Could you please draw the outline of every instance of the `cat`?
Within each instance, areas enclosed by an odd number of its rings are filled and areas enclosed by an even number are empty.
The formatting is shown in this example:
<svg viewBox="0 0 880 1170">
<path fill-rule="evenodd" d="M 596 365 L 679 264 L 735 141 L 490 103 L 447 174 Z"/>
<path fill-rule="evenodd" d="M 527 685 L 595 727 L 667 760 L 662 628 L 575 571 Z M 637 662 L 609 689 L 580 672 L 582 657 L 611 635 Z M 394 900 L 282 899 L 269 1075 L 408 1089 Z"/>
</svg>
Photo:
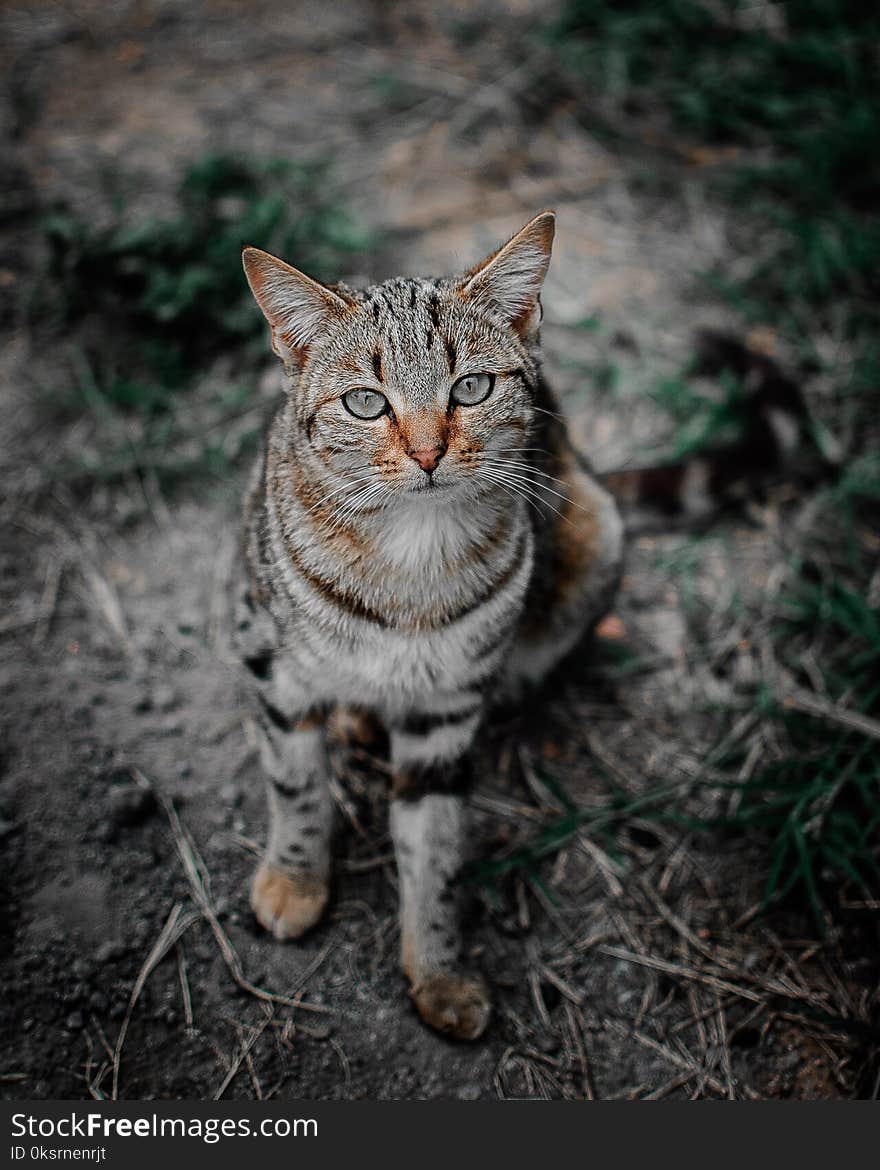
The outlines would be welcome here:
<svg viewBox="0 0 880 1170">
<path fill-rule="evenodd" d="M 244 546 L 249 588 L 240 629 L 244 657 L 260 697 L 261 761 L 268 780 L 269 825 L 266 852 L 254 875 L 250 900 L 258 921 L 279 939 L 298 938 L 318 922 L 328 901 L 333 810 L 326 739 L 327 720 L 337 708 L 368 711 L 383 721 L 390 741 L 391 791 L 390 825 L 400 882 L 401 965 L 417 1012 L 430 1027 L 460 1039 L 475 1040 L 488 1025 L 492 1005 L 485 980 L 461 963 L 457 879 L 466 856 L 468 794 L 474 780 L 472 750 L 491 702 L 541 681 L 607 611 L 619 580 L 623 548 L 622 523 L 616 505 L 575 449 L 540 369 L 540 293 L 550 260 L 556 215 L 544 210 L 497 251 L 462 275 L 438 279 L 396 278 L 363 290 L 321 284 L 258 248 L 244 248 L 243 263 L 250 288 L 270 327 L 272 346 L 286 373 L 287 393 L 268 429 L 246 496 Z"/>
</svg>

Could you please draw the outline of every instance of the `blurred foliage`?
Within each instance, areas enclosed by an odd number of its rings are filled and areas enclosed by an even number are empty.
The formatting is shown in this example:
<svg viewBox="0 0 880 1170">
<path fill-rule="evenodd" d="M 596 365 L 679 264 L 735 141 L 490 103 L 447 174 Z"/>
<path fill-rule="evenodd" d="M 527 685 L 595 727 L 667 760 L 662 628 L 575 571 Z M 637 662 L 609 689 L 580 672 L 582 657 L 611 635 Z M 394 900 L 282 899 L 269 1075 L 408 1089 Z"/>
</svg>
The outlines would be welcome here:
<svg viewBox="0 0 880 1170">
<path fill-rule="evenodd" d="M 66 206 L 55 206 L 39 219 L 48 258 L 30 306 L 33 317 L 67 329 L 82 322 L 80 348 L 70 356 L 74 375 L 67 386 L 53 390 L 57 406 L 72 412 L 89 409 L 100 431 L 93 454 L 78 470 L 108 478 L 148 465 L 164 475 L 171 467 L 191 470 L 216 465 L 211 444 L 185 455 L 178 448 L 193 435 L 180 412 L 182 392 L 190 390 L 218 356 L 228 356 L 231 368 L 247 377 L 265 357 L 265 323 L 247 287 L 241 264 L 242 245 L 251 244 L 287 257 L 319 279 L 336 279 L 351 257 L 369 244 L 367 235 L 336 199 L 327 166 L 211 154 L 197 161 L 185 174 L 176 193 L 177 213 L 167 218 L 133 216 L 128 196 L 133 179 L 121 177 L 110 221 L 95 227 L 93 219 Z M 197 427 L 215 429 L 231 399 L 241 408 L 241 386 L 213 389 Z M 88 322 L 98 320 L 97 340 L 89 342 Z"/>
<path fill-rule="evenodd" d="M 875 148 L 880 135 L 880 7 L 851 0 L 789 0 L 761 6 L 733 0 L 569 0 L 559 21 L 546 30 L 588 113 L 597 104 L 626 117 L 661 114 L 674 126 L 702 141 L 733 146 L 728 162 L 715 168 L 715 185 L 736 203 L 751 231 L 743 257 L 752 256 L 750 271 L 734 280 L 724 271 L 708 274 L 713 285 L 752 322 L 770 323 L 785 335 L 805 364 L 828 364 L 815 345 L 816 334 L 829 332 L 848 355 L 835 376 L 839 394 L 863 398 L 880 382 L 880 219 L 880 157 Z"/>
<path fill-rule="evenodd" d="M 738 213 L 731 223 L 742 260 L 735 277 L 722 270 L 699 274 L 751 324 L 769 325 L 783 337 L 806 374 L 821 374 L 826 388 L 825 417 L 845 433 L 849 451 L 836 480 L 810 501 L 812 521 L 791 536 L 787 574 L 773 605 L 780 618 L 770 632 L 773 654 L 800 686 L 819 693 L 826 703 L 876 718 L 880 715 L 880 603 L 877 565 L 880 483 L 878 390 L 880 386 L 880 159 L 880 7 L 855 0 L 788 0 L 766 5 L 725 0 L 567 0 L 560 18 L 545 30 L 584 120 L 617 137 L 665 142 L 698 165 L 715 197 L 734 203 Z M 731 774 L 729 814 L 695 820 L 674 800 L 650 815 L 703 829 L 761 828 L 769 844 L 767 899 L 801 893 L 823 924 L 843 881 L 875 899 L 880 885 L 876 846 L 880 821 L 880 743 L 864 733 L 785 706 L 758 687 L 750 697 L 760 715 L 762 741 L 778 745 L 744 780 L 739 777 L 753 740 L 717 755 L 712 764 Z M 678 427 L 671 455 L 680 458 L 734 439 L 742 432 L 742 396 L 735 380 L 720 378 L 720 397 L 710 402 L 690 388 L 686 372 L 655 387 L 654 397 Z M 696 571 L 691 556 L 670 567 L 686 594 Z M 726 745 L 739 710 L 725 719 L 720 742 Z"/>
<path fill-rule="evenodd" d="M 795 552 L 776 607 L 779 621 L 772 633 L 776 655 L 799 685 L 809 689 L 818 687 L 825 702 L 877 719 L 880 714 L 880 606 L 876 535 L 880 518 L 880 458 L 874 454 L 854 460 L 835 486 L 823 492 L 814 503 L 816 514 L 811 530 Z M 780 724 L 788 740 L 786 756 L 759 769 L 743 788 L 738 818 L 773 831 L 773 853 L 767 892 L 785 894 L 796 887 L 807 894 L 818 919 L 822 917 L 821 891 L 830 878 L 848 877 L 862 897 L 875 897 L 880 885 L 877 845 L 880 827 L 880 743 L 876 738 L 785 707 L 769 704 L 768 715 Z"/>
<path fill-rule="evenodd" d="M 717 382 L 721 393 L 717 400 L 698 392 L 688 380 L 688 372 L 684 371 L 680 376 L 663 380 L 653 386 L 650 394 L 658 406 L 671 416 L 677 428 L 667 456 L 670 461 L 682 460 L 706 449 L 734 444 L 744 438 L 747 427 L 748 406 L 739 382 L 730 371 L 723 370 Z"/>
<path fill-rule="evenodd" d="M 741 706 L 722 719 L 719 744 L 706 763 L 717 773 L 710 786 L 729 795 L 727 813 L 698 818 L 671 807 L 656 812 L 657 818 L 703 830 L 763 831 L 769 844 L 765 898 L 768 902 L 795 894 L 805 896 L 822 930 L 830 910 L 840 909 L 841 880 L 850 883 L 849 897 L 875 899 L 880 888 L 880 742 L 868 732 L 786 702 L 785 688 L 771 695 L 763 683 L 743 695 L 757 711 L 759 721 L 731 743 L 731 725 L 743 717 Z M 794 685 L 819 696 L 824 709 L 880 718 L 880 607 L 877 533 L 880 528 L 880 457 L 873 453 L 853 460 L 834 485 L 823 489 L 810 501 L 811 525 L 793 544 L 779 592 L 772 600 L 770 629 L 750 636 L 765 639 L 772 657 Z M 691 540 L 667 566 L 676 573 L 685 614 L 699 623 L 700 617 L 686 601 L 699 567 L 693 559 L 699 550 Z M 753 631 L 762 631 L 762 613 L 745 614 Z M 756 742 L 763 746 L 758 758 L 749 760 Z M 700 644 L 698 628 L 692 643 Z"/>
<path fill-rule="evenodd" d="M 806 895 L 820 925 L 824 921 L 826 904 L 835 907 L 841 877 L 855 885 L 849 896 L 875 898 L 880 882 L 877 844 L 880 827 L 880 743 L 857 729 L 850 730 L 759 695 L 764 715 L 776 723 L 787 746 L 782 756 L 760 767 L 750 779 L 730 784 L 737 793 L 737 810 L 717 823 L 744 829 L 757 826 L 770 834 L 771 849 L 766 898 L 798 892 Z M 774 636 L 776 653 L 802 685 L 812 687 L 819 673 L 825 701 L 875 718 L 880 711 L 880 614 L 850 582 L 825 575 L 823 580 L 814 580 L 814 567 L 805 563 L 796 565 L 779 601 L 782 621 Z M 745 748 L 722 761 L 725 767 L 738 773 L 747 755 Z"/>
<path fill-rule="evenodd" d="M 880 162 L 863 156 L 876 135 L 879 113 L 874 102 L 878 69 L 876 49 L 880 15 L 876 6 L 855 0 L 786 0 L 761 6 L 744 0 L 568 0 L 561 19 L 550 31 L 551 40 L 564 45 L 571 62 L 619 99 L 654 107 L 659 99 L 683 125 L 702 138 L 788 146 L 794 158 L 813 162 L 818 172 L 812 179 L 834 195 L 836 170 L 849 174 L 847 192 L 868 197 L 880 179 Z M 835 138 L 843 120 L 847 134 Z M 789 191 L 809 199 L 793 185 Z"/>
</svg>

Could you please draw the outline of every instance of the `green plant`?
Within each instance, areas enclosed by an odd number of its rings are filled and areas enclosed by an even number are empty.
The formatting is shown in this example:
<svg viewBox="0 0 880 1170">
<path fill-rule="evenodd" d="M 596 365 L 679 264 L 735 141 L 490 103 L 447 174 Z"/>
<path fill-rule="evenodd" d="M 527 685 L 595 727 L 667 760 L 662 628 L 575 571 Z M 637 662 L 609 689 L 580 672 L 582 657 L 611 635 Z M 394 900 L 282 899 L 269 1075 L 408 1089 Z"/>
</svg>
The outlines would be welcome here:
<svg viewBox="0 0 880 1170">
<path fill-rule="evenodd" d="M 241 388 L 264 355 L 264 322 L 246 287 L 240 260 L 242 246 L 250 243 L 290 258 L 320 279 L 336 278 L 350 256 L 369 245 L 369 236 L 337 202 L 328 166 L 208 154 L 186 172 L 177 191 L 178 214 L 164 218 L 133 217 L 124 196 L 130 179 L 119 178 L 112 220 L 99 226 L 67 207 L 56 206 L 39 218 L 48 258 L 32 301 L 32 313 L 77 338 L 68 351 L 73 377 L 47 394 L 54 406 L 72 414 L 87 409 L 95 422 L 96 436 L 89 458 L 57 468 L 60 473 L 114 478 L 126 471 L 153 468 L 164 476 L 224 464 L 222 436 L 216 430 L 228 412 L 243 407 Z M 200 378 L 218 355 L 225 355 L 238 387 L 200 387 Z"/>
<path fill-rule="evenodd" d="M 758 718 L 755 733 L 778 747 L 742 781 L 739 772 L 753 741 L 715 752 L 712 766 L 729 776 L 729 814 L 705 818 L 673 803 L 653 815 L 706 830 L 760 828 L 768 845 L 767 898 L 803 893 L 820 922 L 834 905 L 834 882 L 848 881 L 875 897 L 878 887 L 877 830 L 880 825 L 880 744 L 871 735 L 828 717 L 828 708 L 876 718 L 880 708 L 880 612 L 877 607 L 876 536 L 880 467 L 876 452 L 880 431 L 875 395 L 880 381 L 880 220 L 880 160 L 874 147 L 880 135 L 880 8 L 853 0 L 788 0 L 761 8 L 734 0 L 568 0 L 558 21 L 545 31 L 586 119 L 604 119 L 619 139 L 646 117 L 666 128 L 666 144 L 678 150 L 682 132 L 695 144 L 724 144 L 705 183 L 716 198 L 737 203 L 736 239 L 741 261 L 736 279 L 720 269 L 693 274 L 752 323 L 773 324 L 807 371 L 823 375 L 826 391 L 816 406 L 851 446 L 836 483 L 813 498 L 813 520 L 792 544 L 783 588 L 773 603 L 778 617 L 770 633 L 774 654 L 796 686 L 822 699 L 812 712 L 790 706 L 760 686 L 739 700 L 750 702 Z M 677 427 L 668 457 L 684 458 L 708 446 L 734 441 L 742 434 L 742 395 L 734 379 L 719 379 L 720 396 L 710 401 L 695 393 L 684 374 L 658 384 L 652 396 Z M 696 546 L 689 546 L 679 571 L 686 591 L 694 579 Z M 823 451 L 828 448 L 822 422 L 815 419 L 815 439 Z M 731 713 L 719 739 L 728 745 Z"/>
<path fill-rule="evenodd" d="M 719 447 L 733 444 L 743 439 L 746 428 L 746 404 L 739 381 L 728 371 L 722 371 L 718 381 L 720 396 L 714 400 L 696 392 L 687 380 L 686 373 L 679 377 L 661 380 L 649 392 L 656 404 L 674 420 L 677 428 L 667 456 L 671 462 L 687 458 L 711 447 Z"/>
<path fill-rule="evenodd" d="M 871 594 L 876 568 L 875 532 L 880 491 L 880 461 L 874 454 L 852 462 L 834 487 L 824 490 L 814 503 L 815 520 L 791 557 L 785 581 L 775 604 L 776 619 L 770 631 L 774 654 L 792 686 L 811 696 L 819 686 L 821 701 L 812 710 L 786 700 L 786 686 L 772 696 L 761 686 L 749 697 L 760 716 L 754 735 L 774 724 L 785 749 L 757 766 L 751 777 L 720 784 L 733 796 L 731 813 L 694 822 L 692 827 L 762 830 L 769 846 L 766 900 L 804 893 L 821 928 L 835 901 L 835 883 L 850 881 L 861 896 L 875 898 L 880 885 L 878 834 L 880 827 L 880 742 L 875 734 L 845 720 L 849 712 L 876 720 L 880 713 L 880 610 Z M 737 777 L 754 741 L 749 740 L 712 760 L 721 771 Z"/>
<path fill-rule="evenodd" d="M 771 322 L 812 365 L 817 359 L 809 334 L 830 331 L 849 357 L 842 369 L 829 369 L 841 396 L 863 398 L 880 378 L 877 337 L 880 326 L 880 222 L 875 214 L 880 187 L 880 160 L 872 146 L 880 137 L 880 60 L 875 50 L 880 30 L 880 9 L 851 0 L 788 0 L 760 11 L 737 0 L 710 4 L 694 0 L 569 0 L 560 19 L 546 31 L 588 113 L 595 105 L 597 89 L 606 104 L 625 116 L 662 112 L 670 126 L 705 140 L 733 144 L 729 162 L 718 169 L 715 190 L 749 210 L 741 251 L 755 256 L 749 271 L 735 281 L 716 269 L 703 277 L 752 321 Z"/>
</svg>

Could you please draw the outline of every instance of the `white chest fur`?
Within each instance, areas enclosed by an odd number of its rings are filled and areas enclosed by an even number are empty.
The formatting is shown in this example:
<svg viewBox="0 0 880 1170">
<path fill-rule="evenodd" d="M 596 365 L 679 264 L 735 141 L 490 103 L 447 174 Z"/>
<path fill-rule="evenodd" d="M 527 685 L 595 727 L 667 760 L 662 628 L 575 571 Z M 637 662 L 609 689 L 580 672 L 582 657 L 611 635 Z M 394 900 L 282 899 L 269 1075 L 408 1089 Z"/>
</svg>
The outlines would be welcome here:
<svg viewBox="0 0 880 1170">
<path fill-rule="evenodd" d="M 312 620 L 303 612 L 292 628 L 286 654 L 281 656 L 275 674 L 280 697 L 286 693 L 293 701 L 304 689 L 313 701 L 369 706 L 391 716 L 426 703 L 434 710 L 454 709 L 459 695 L 471 688 L 480 669 L 481 649 L 499 629 L 514 629 L 530 579 L 533 559 L 533 538 L 529 528 L 522 529 L 524 546 L 513 572 L 494 591 L 485 568 L 474 572 L 469 592 L 473 605 L 464 605 L 461 616 L 436 628 L 396 628 L 330 609 L 321 601 L 320 620 Z M 426 523 L 417 528 L 389 526 L 388 543 L 384 548 L 390 576 L 395 577 L 394 568 L 417 581 L 412 602 L 433 603 L 452 559 L 468 549 L 452 516 Z"/>
</svg>

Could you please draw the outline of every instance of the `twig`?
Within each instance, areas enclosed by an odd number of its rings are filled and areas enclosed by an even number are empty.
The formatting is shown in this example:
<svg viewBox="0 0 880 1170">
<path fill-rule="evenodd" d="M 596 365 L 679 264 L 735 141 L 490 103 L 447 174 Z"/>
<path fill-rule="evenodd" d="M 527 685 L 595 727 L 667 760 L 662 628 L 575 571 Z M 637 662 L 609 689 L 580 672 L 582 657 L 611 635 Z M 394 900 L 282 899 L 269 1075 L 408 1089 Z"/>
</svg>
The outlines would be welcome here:
<svg viewBox="0 0 880 1170">
<path fill-rule="evenodd" d="M 83 560 L 80 567 L 84 578 L 91 591 L 99 611 L 118 640 L 126 655 L 133 655 L 134 649 L 127 628 L 123 610 L 117 594 L 112 586 L 93 564 Z"/>
<path fill-rule="evenodd" d="M 516 1048 L 509 1046 L 502 1054 L 497 1064 L 493 1077 L 493 1082 L 499 1099 L 503 1100 L 507 1099 L 504 1090 L 504 1074 L 508 1063 L 512 1058 Z"/>
<path fill-rule="evenodd" d="M 293 985 L 288 991 L 288 995 L 292 996 L 302 988 L 322 965 L 332 951 L 337 942 L 333 939 L 329 939 L 319 953 L 298 977 Z"/>
<path fill-rule="evenodd" d="M 551 1028 L 551 1020 L 541 992 L 537 968 L 533 967 L 529 970 L 528 977 L 528 981 L 538 1016 L 545 1028 Z"/>
<path fill-rule="evenodd" d="M 344 1049 L 340 1043 L 336 1038 L 331 1036 L 330 1043 L 336 1052 L 343 1070 L 345 1081 L 345 1094 L 349 1097 L 351 1086 L 351 1071 L 349 1061 Z"/>
<path fill-rule="evenodd" d="M 692 1014 L 687 1018 L 680 1021 L 669 1028 L 668 1035 L 673 1036 L 692 1027 L 698 1027 L 717 1013 L 717 1006 L 711 1006 L 701 1010 L 695 1000 L 691 1002 Z M 757 1015 L 767 1007 L 763 1001 L 750 1016 Z M 707 1042 L 704 1033 L 700 1036 L 701 1044 L 705 1047 Z"/>
<path fill-rule="evenodd" d="M 524 818 L 536 822 L 544 822 L 545 814 L 535 807 L 521 804 L 504 798 L 481 793 L 474 793 L 469 803 L 474 807 L 505 818 L 519 822 Z"/>
<path fill-rule="evenodd" d="M 100 1041 L 101 1045 L 108 1057 L 108 1061 L 103 1063 L 92 1083 L 89 1087 L 90 1094 L 94 1099 L 105 1100 L 105 1095 L 100 1087 L 101 1083 L 108 1068 L 112 1066 L 113 1056 L 113 1051 L 101 1026 L 94 1014 L 90 1019 Z"/>
<path fill-rule="evenodd" d="M 636 954 L 618 947 L 607 945 L 598 946 L 599 951 L 608 956 L 651 968 L 664 973 L 707 984 L 718 990 L 727 992 L 757 1003 L 763 1002 L 764 997 L 752 990 L 728 982 L 713 975 L 651 956 Z"/>
<path fill-rule="evenodd" d="M 544 976 L 551 984 L 557 988 L 563 996 L 576 1006 L 580 1007 L 584 1001 L 584 996 L 573 988 L 550 968 L 546 965 L 542 965 L 541 970 Z"/>
<path fill-rule="evenodd" d="M 787 688 L 782 700 L 783 708 L 796 710 L 857 731 L 876 740 L 880 740 L 880 721 L 819 697 L 800 687 L 791 687 Z"/>
<path fill-rule="evenodd" d="M 730 1100 L 734 1100 L 736 1096 L 734 1088 L 731 1058 L 725 1012 L 719 997 L 716 992 L 717 1016 L 716 1014 L 719 1036 L 719 1044 L 721 1052 L 721 1060 L 727 1088 L 727 1095 Z"/>
<path fill-rule="evenodd" d="M 666 922 L 692 947 L 710 961 L 727 970 L 738 975 L 743 975 L 742 968 L 738 965 L 731 962 L 715 952 L 696 935 L 669 907 L 655 890 L 647 879 L 643 879 L 640 884 L 647 895 Z"/>
<path fill-rule="evenodd" d="M 578 842 L 583 851 L 591 858 L 604 879 L 612 896 L 618 898 L 622 896 L 624 889 L 614 870 L 620 871 L 620 867 L 585 833 L 579 833 Z"/>
<path fill-rule="evenodd" d="M 37 626 L 45 620 L 45 615 L 41 610 L 37 610 L 29 614 L 16 615 L 3 619 L 0 623 L 0 635 L 17 632 L 18 630 L 25 629 L 32 626 Z"/>
<path fill-rule="evenodd" d="M 148 780 L 138 768 L 131 771 L 137 780 L 153 789 L 168 818 L 179 856 L 195 902 L 211 929 L 227 968 L 235 983 L 243 990 L 266 1003 L 275 1004 L 318 1014 L 330 1014 L 329 1009 L 320 1005 L 304 1003 L 298 998 L 293 998 L 268 991 L 253 984 L 245 976 L 239 956 L 232 946 L 218 918 L 205 878 L 207 870 L 188 832 L 181 822 L 173 803 L 160 791 L 155 790 Z"/>
<path fill-rule="evenodd" d="M 31 638 L 36 646 L 43 643 L 48 635 L 57 604 L 61 582 L 66 566 L 65 560 L 53 560 L 48 567 L 42 596 L 39 607 L 39 619 L 36 627 Z"/>
<path fill-rule="evenodd" d="M 231 1083 L 235 1078 L 242 1064 L 260 1038 L 274 1016 L 274 1010 L 271 1005 L 267 1005 L 264 1018 L 260 1025 L 253 1030 L 247 1042 L 241 1045 L 239 1051 L 233 1061 L 222 1083 L 215 1093 L 213 1099 L 220 1100 Z"/>
<path fill-rule="evenodd" d="M 186 1028 L 190 1031 L 194 1025 L 194 1020 L 191 996 L 187 972 L 186 958 L 181 941 L 179 939 L 176 945 L 178 972 L 181 988 Z"/>
<path fill-rule="evenodd" d="M 249 1050 L 245 1056 L 245 1062 L 254 1092 L 257 1100 L 263 1100 L 263 1093 L 262 1088 L 253 1060 L 251 1052 Z"/>
<path fill-rule="evenodd" d="M 584 1095 L 587 1100 L 595 1100 L 595 1092 L 583 1038 L 583 1019 L 579 1012 L 568 1002 L 565 1006 L 567 1020 L 572 1041 L 581 1071 L 581 1083 Z"/>
<path fill-rule="evenodd" d="M 622 1024 L 608 1020 L 608 1024 L 621 1035 L 631 1034 L 634 1039 L 643 1046 L 657 1053 L 674 1066 L 687 1071 L 693 1076 L 699 1076 L 702 1071 L 697 1061 L 682 1055 L 662 1042 L 655 1039 L 636 1029 L 630 1032 Z M 724 1096 L 727 1089 L 717 1079 L 707 1075 L 704 1082 L 714 1091 Z"/>
<path fill-rule="evenodd" d="M 118 1084 L 122 1050 L 130 1021 L 136 1004 L 150 974 L 177 942 L 185 931 L 198 919 L 198 914 L 193 911 L 184 914 L 182 903 L 175 903 L 171 910 L 164 926 L 140 970 L 132 990 L 115 1046 L 112 1052 L 112 1085 L 111 1096 L 112 1100 L 118 1100 Z"/>
<path fill-rule="evenodd" d="M 645 1095 L 641 1100 L 646 1101 L 652 1101 L 661 1100 L 671 1092 L 685 1084 L 696 1077 L 698 1075 L 692 1070 L 685 1070 L 677 1075 L 657 1089 Z"/>
<path fill-rule="evenodd" d="M 526 785 L 539 808 L 545 811 L 549 811 L 559 814 L 566 811 L 564 806 L 553 794 L 546 785 L 541 783 L 535 773 L 529 754 L 524 745 L 521 745 L 518 754 L 521 773 Z"/>
</svg>

